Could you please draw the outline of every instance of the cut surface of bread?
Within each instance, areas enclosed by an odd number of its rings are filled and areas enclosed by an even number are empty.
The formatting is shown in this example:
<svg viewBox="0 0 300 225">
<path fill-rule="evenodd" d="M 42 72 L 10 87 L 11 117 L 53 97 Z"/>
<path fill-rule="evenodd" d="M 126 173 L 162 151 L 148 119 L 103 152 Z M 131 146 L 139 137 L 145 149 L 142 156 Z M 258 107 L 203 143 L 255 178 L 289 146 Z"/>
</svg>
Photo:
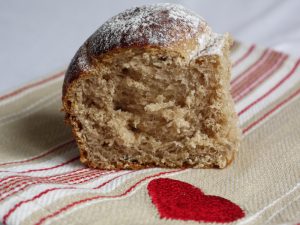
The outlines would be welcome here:
<svg viewBox="0 0 300 225">
<path fill-rule="evenodd" d="M 79 147 L 81 161 L 91 167 L 105 169 L 135 169 L 151 167 L 157 167 L 180 168 L 184 167 L 201 168 L 215 167 L 223 168 L 231 162 L 239 145 L 240 131 L 237 125 L 237 118 L 230 92 L 230 72 L 229 49 L 232 41 L 228 35 L 210 34 L 205 46 L 201 49 L 198 41 L 195 45 L 194 40 L 199 40 L 199 35 L 192 41 L 179 42 L 172 46 L 155 45 L 135 46 L 113 49 L 97 58 L 89 55 L 89 46 L 87 42 L 82 46 L 73 64 L 80 65 L 84 59 L 84 64 L 89 64 L 89 68 L 75 75 L 75 68 L 69 68 L 69 76 L 65 80 L 63 103 L 66 114 L 66 119 L 71 125 Z"/>
</svg>

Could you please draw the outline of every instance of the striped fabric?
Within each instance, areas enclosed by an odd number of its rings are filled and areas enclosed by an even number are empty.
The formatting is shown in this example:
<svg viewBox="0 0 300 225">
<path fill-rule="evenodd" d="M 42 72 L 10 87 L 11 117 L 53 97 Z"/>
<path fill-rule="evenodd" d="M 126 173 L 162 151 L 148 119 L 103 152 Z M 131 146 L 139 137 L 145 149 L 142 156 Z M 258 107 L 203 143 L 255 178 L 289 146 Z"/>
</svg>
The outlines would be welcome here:
<svg viewBox="0 0 300 225">
<path fill-rule="evenodd" d="M 199 222 L 161 219 L 158 214 L 148 195 L 146 186 L 150 180 L 160 177 L 168 177 L 187 182 L 202 189 L 205 193 L 224 197 L 237 204 L 245 211 L 245 217 L 230 224 L 296 224 L 300 222 L 300 69 L 300 60 L 270 49 L 263 49 L 256 46 L 235 43 L 232 50 L 233 74 L 231 83 L 233 96 L 243 132 L 243 139 L 241 149 L 232 165 L 223 170 L 208 169 L 204 170 L 188 169 L 175 169 L 171 170 L 156 168 L 134 171 L 106 171 L 86 168 L 79 161 L 78 150 L 68 127 L 63 124 L 63 115 L 60 111 L 61 103 L 61 89 L 64 71 L 55 74 L 42 80 L 29 84 L 0 97 L 0 221 L 4 224 L 14 225 L 19 224 L 120 224 L 124 225 L 151 224 L 199 224 Z"/>
</svg>

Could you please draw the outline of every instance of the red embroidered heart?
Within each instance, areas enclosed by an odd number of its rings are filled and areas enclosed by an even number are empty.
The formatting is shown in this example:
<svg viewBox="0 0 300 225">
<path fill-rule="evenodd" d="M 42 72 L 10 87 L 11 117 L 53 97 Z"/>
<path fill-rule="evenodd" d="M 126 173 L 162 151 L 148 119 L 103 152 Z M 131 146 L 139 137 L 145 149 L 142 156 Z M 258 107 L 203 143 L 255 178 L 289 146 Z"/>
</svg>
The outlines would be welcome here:
<svg viewBox="0 0 300 225">
<path fill-rule="evenodd" d="M 245 216 L 244 212 L 239 206 L 224 198 L 216 196 L 206 195 L 199 189 L 190 184 L 180 181 L 167 178 L 160 178 L 151 181 L 148 185 L 148 192 L 161 217 L 162 218 L 184 220 L 191 220 L 205 222 L 220 222 L 218 223 L 232 222 Z"/>
</svg>

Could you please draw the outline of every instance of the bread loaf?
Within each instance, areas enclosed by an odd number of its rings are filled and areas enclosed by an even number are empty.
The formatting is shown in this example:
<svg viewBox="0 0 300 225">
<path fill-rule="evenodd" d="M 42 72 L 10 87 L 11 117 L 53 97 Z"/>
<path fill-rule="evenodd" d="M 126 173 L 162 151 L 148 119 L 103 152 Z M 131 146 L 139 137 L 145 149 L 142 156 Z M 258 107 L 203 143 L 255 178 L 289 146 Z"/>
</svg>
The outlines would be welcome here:
<svg viewBox="0 0 300 225">
<path fill-rule="evenodd" d="M 113 17 L 103 24 L 95 33 L 91 35 L 79 49 L 72 60 L 66 73 L 63 88 L 63 108 L 66 120 L 71 126 L 79 148 L 81 162 L 93 168 L 108 169 L 135 169 L 151 167 L 164 167 L 173 168 L 177 167 L 208 168 L 212 167 L 223 168 L 232 161 L 240 143 L 240 131 L 237 125 L 237 118 L 230 92 L 230 70 L 229 51 L 232 41 L 228 34 L 221 35 L 214 33 L 201 17 L 179 5 L 169 4 L 153 4 L 129 9 Z"/>
</svg>

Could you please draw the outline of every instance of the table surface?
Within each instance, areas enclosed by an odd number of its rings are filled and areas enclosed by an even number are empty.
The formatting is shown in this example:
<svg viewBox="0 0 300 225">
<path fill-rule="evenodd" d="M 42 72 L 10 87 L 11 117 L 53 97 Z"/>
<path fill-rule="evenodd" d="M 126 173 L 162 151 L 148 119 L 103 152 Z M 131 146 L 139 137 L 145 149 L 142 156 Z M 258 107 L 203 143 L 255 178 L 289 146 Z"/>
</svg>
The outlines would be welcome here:
<svg viewBox="0 0 300 225">
<path fill-rule="evenodd" d="M 1 69 L 0 80 L 0 95 L 30 81 L 38 79 L 52 72 L 66 67 L 78 48 L 105 20 L 123 10 L 132 6 L 150 3 L 157 3 L 162 1 L 126 0 L 104 0 L 100 1 L 94 0 L 87 1 L 83 0 L 72 1 L 62 0 L 49 0 L 45 1 L 33 0 L 20 1 L 14 0 L 0 0 L 0 25 L 1 29 L 0 54 L 0 65 Z M 255 43 L 288 53 L 296 57 L 300 57 L 300 18 L 299 13 L 300 1 L 296 0 L 285 1 L 277 0 L 255 0 L 251 1 L 241 0 L 229 0 L 225 1 L 213 0 L 202 0 L 172 1 L 168 2 L 179 3 L 195 11 L 205 18 L 214 31 L 221 33 L 228 31 L 238 40 L 248 43 Z"/>
</svg>

